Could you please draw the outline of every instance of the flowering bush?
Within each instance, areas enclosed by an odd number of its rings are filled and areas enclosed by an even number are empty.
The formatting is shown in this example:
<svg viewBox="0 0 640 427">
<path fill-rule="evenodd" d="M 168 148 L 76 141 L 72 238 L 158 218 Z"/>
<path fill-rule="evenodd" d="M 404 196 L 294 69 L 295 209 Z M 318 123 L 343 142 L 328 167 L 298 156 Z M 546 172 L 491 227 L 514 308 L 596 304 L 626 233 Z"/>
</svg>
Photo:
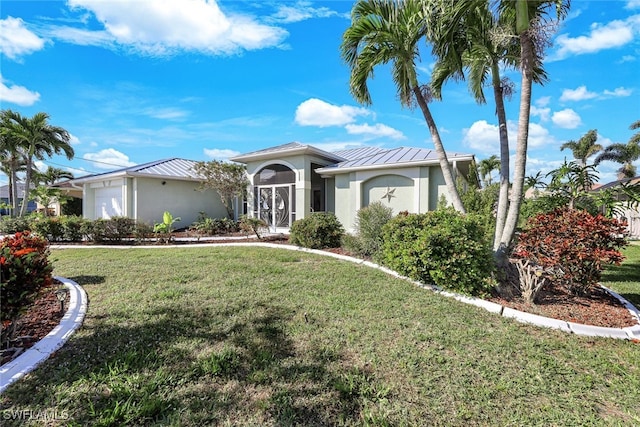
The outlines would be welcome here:
<svg viewBox="0 0 640 427">
<path fill-rule="evenodd" d="M 44 286 L 51 284 L 52 278 L 52 267 L 48 260 L 49 251 L 47 240 L 32 235 L 28 232 L 18 232 L 13 236 L 7 237 L 0 242 L 0 271 L 1 275 L 0 286 L 0 300 L 1 316 L 3 321 L 14 318 L 25 305 L 29 303 L 40 289 Z"/>
<path fill-rule="evenodd" d="M 515 257 L 529 260 L 548 271 L 554 272 L 550 278 L 553 283 L 564 286 L 573 294 L 587 294 L 597 283 L 600 279 L 604 264 L 619 264 L 624 259 L 619 249 L 627 243 L 624 237 L 626 224 L 616 219 L 607 218 L 601 215 L 594 216 L 585 211 L 564 208 L 537 215 L 529 220 L 525 231 L 520 234 L 514 253 Z"/>
</svg>

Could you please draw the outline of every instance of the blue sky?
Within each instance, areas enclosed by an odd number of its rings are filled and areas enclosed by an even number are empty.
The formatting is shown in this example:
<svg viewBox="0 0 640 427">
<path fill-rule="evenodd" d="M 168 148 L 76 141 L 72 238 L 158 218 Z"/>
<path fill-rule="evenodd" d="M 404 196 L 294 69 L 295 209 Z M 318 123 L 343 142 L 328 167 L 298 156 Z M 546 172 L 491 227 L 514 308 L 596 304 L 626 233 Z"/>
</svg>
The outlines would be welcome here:
<svg viewBox="0 0 640 427">
<path fill-rule="evenodd" d="M 349 25 L 352 1 L 186 0 L 150 0 L 116 1 L 92 0 L 47 1 L 3 0 L 0 6 L 0 107 L 9 108 L 29 116 L 41 110 L 50 114 L 51 123 L 69 130 L 76 156 L 72 162 L 57 156 L 40 165 L 67 168 L 77 176 L 172 157 L 196 160 L 226 159 L 234 155 L 295 141 L 331 150 L 370 145 L 391 148 L 401 146 L 434 147 L 420 111 L 401 108 L 387 68 L 380 67 L 370 85 L 374 105 L 361 107 L 349 94 L 349 69 L 340 59 L 339 48 L 342 34 Z M 572 154 L 558 149 L 562 143 L 578 139 L 590 129 L 598 129 L 599 143 L 627 142 L 632 134 L 628 126 L 640 117 L 640 0 L 573 1 L 569 18 L 561 24 L 547 53 L 546 68 L 551 81 L 533 88 L 528 174 L 554 169 Z M 474 153 L 479 160 L 498 153 L 498 135 L 494 104 L 475 105 L 464 82 L 446 85 L 442 100 L 430 105 L 447 151 Z M 507 105 L 512 147 L 516 137 L 520 78 L 517 71 L 506 71 L 517 91 Z M 426 45 L 419 66 L 421 81 L 427 83 L 433 62 Z M 616 164 L 604 162 L 599 169 L 601 183 L 615 179 Z"/>
</svg>

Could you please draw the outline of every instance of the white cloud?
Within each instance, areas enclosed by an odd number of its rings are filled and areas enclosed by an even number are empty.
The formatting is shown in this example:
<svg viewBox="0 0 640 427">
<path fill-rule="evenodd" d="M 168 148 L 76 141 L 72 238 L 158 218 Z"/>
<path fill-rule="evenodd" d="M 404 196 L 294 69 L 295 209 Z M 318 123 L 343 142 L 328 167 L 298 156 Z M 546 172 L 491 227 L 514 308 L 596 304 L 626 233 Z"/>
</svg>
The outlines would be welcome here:
<svg viewBox="0 0 640 427">
<path fill-rule="evenodd" d="M 627 0 L 627 2 L 625 6 L 626 9 L 635 9 L 640 8 L 640 0 Z"/>
<path fill-rule="evenodd" d="M 145 109 L 143 113 L 148 116 L 153 118 L 165 120 L 177 120 L 185 118 L 188 114 L 187 111 L 176 108 L 149 108 Z"/>
<path fill-rule="evenodd" d="M 578 101 L 595 98 L 599 95 L 593 92 L 589 92 L 584 84 L 576 89 L 564 89 L 560 98 L 560 101 Z"/>
<path fill-rule="evenodd" d="M 299 1 L 292 5 L 286 4 L 280 4 L 276 13 L 272 16 L 272 20 L 277 22 L 288 23 L 298 22 L 313 18 L 325 18 L 335 16 L 339 16 L 338 12 L 332 10 L 326 7 L 313 8 L 311 1 Z"/>
<path fill-rule="evenodd" d="M 618 20 L 612 21 L 604 25 L 597 23 L 592 24 L 589 34 L 585 36 L 571 37 L 566 34 L 562 34 L 556 38 L 555 43 L 559 48 L 552 57 L 555 59 L 562 59 L 572 55 L 579 55 L 589 53 L 594 53 L 602 50 L 620 47 L 634 40 L 634 33 L 640 32 L 640 15 L 633 15 L 624 20 Z"/>
<path fill-rule="evenodd" d="M 69 143 L 72 145 L 77 145 L 81 144 L 80 139 L 76 136 L 72 134 L 69 134 Z"/>
<path fill-rule="evenodd" d="M 0 22 L 0 53 L 10 59 L 15 60 L 24 55 L 30 54 L 43 48 L 45 43 L 44 40 L 39 37 L 24 26 L 24 22 L 21 18 L 8 17 Z"/>
<path fill-rule="evenodd" d="M 530 113 L 532 116 L 536 116 L 540 118 L 543 121 L 548 121 L 550 117 L 551 112 L 551 108 L 541 108 L 537 107 L 533 104 L 530 108 Z"/>
<path fill-rule="evenodd" d="M 633 91 L 629 89 L 622 87 L 620 87 L 613 90 L 614 91 L 606 90 L 603 93 L 604 95 L 610 97 L 626 97 L 631 95 Z"/>
<path fill-rule="evenodd" d="M 580 117 L 574 110 L 570 109 L 565 109 L 560 111 L 554 112 L 552 116 L 552 121 L 556 126 L 567 129 L 574 129 L 578 127 L 582 123 Z"/>
<path fill-rule="evenodd" d="M 141 54 L 154 55 L 168 55 L 183 51 L 193 51 L 213 55 L 226 55 L 251 50 L 280 46 L 288 35 L 287 31 L 279 27 L 262 24 L 249 16 L 225 14 L 220 8 L 215 0 L 140 0 L 128 2 L 106 2 L 102 0 L 69 0 L 70 7 L 91 11 L 104 27 L 103 31 L 90 31 L 68 27 L 59 27 L 50 29 L 55 36 L 74 43 L 108 46 L 113 43 Z"/>
<path fill-rule="evenodd" d="M 22 86 L 14 85 L 7 86 L 4 80 L 0 74 L 0 101 L 7 102 L 23 106 L 30 106 L 39 101 L 41 95 L 37 92 L 34 92 Z"/>
<path fill-rule="evenodd" d="M 356 125 L 358 124 L 347 124 L 345 127 L 349 134 L 358 135 L 366 135 L 374 137 L 387 137 L 398 140 L 401 139 L 406 139 L 405 135 L 402 132 L 383 124 L 376 124 L 372 126 L 368 124 Z"/>
<path fill-rule="evenodd" d="M 205 155 L 212 159 L 217 160 L 227 160 L 232 157 L 240 155 L 241 153 L 237 151 L 228 149 L 205 149 L 203 150 Z"/>
<path fill-rule="evenodd" d="M 317 126 L 321 127 L 336 126 L 341 126 L 353 123 L 358 116 L 366 116 L 372 114 L 367 109 L 345 105 L 341 106 L 330 104 L 316 98 L 312 98 L 303 102 L 297 107 L 295 117 L 295 122 L 302 126 Z"/>
<path fill-rule="evenodd" d="M 463 143 L 475 151 L 488 155 L 499 153 L 500 149 L 499 126 L 490 124 L 484 120 L 480 120 L 473 123 L 470 128 L 463 130 Z"/>
<path fill-rule="evenodd" d="M 96 153 L 87 153 L 83 155 L 83 159 L 93 162 L 93 166 L 100 169 L 112 170 L 116 167 L 129 167 L 134 166 L 137 164 L 130 161 L 128 156 L 112 148 L 104 149 Z"/>
<path fill-rule="evenodd" d="M 537 123 L 529 123 L 528 142 L 528 147 L 533 148 L 541 148 L 541 147 L 555 144 L 555 138 L 549 133 L 548 129 Z M 513 131 L 509 128 L 510 136 L 510 140 L 512 139 L 515 146 L 515 142 L 517 137 L 517 126 L 513 124 L 514 127 Z"/>
</svg>

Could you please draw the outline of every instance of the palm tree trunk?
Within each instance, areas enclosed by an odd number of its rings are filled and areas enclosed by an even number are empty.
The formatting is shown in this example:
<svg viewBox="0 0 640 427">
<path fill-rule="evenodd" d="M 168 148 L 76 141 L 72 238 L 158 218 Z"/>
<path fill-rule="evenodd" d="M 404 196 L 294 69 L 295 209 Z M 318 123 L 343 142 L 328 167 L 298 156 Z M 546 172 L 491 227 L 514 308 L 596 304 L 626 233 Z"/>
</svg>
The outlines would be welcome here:
<svg viewBox="0 0 640 427">
<path fill-rule="evenodd" d="M 26 215 L 27 207 L 29 200 L 29 194 L 31 185 L 32 175 L 33 162 L 31 157 L 26 158 L 26 166 L 25 187 L 19 217 L 23 217 Z"/>
<path fill-rule="evenodd" d="M 428 107 L 428 105 L 418 85 L 414 83 L 413 90 L 414 94 L 429 128 L 433 141 L 445 182 L 448 193 L 449 192 L 453 206 L 456 210 L 462 213 L 466 213 L 466 212 L 456 186 L 451 167 L 449 163 L 438 131 L 434 120 Z"/>
<path fill-rule="evenodd" d="M 17 170 L 17 166 L 14 160 L 11 166 L 11 173 L 10 171 L 11 176 L 10 181 L 12 184 L 11 193 L 12 201 L 12 205 L 11 216 L 14 217 L 17 215 L 18 209 L 18 189 Z"/>
<path fill-rule="evenodd" d="M 516 155 L 515 162 L 513 185 L 508 212 L 499 246 L 496 252 L 496 257 L 499 262 L 505 260 L 508 255 L 508 249 L 514 237 L 519 217 L 519 213 L 523 196 L 524 180 L 525 174 L 531 99 L 533 67 L 533 44 L 527 30 L 520 34 L 521 52 L 521 92 Z"/>
<path fill-rule="evenodd" d="M 500 77 L 498 63 L 492 65 L 492 82 L 499 126 L 500 150 L 500 187 L 496 217 L 496 226 L 493 249 L 495 253 L 499 248 L 506 220 L 509 203 L 509 192 L 510 160 L 508 133 L 503 91 Z"/>
</svg>

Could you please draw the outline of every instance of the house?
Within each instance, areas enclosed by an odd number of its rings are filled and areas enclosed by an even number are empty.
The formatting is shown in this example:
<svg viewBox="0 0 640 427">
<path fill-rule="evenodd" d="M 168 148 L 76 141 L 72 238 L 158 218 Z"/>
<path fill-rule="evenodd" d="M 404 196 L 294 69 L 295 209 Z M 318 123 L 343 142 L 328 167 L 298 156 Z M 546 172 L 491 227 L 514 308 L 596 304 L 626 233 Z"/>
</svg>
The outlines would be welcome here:
<svg viewBox="0 0 640 427">
<path fill-rule="evenodd" d="M 196 221 L 200 212 L 204 212 L 211 217 L 227 217 L 227 212 L 217 193 L 211 190 L 200 191 L 200 181 L 193 170 L 196 161 L 175 158 L 171 158 L 120 169 L 110 172 L 85 176 L 67 182 L 71 187 L 82 191 L 82 205 L 83 217 L 94 220 L 101 218 L 105 219 L 118 216 L 125 216 L 150 224 L 162 221 L 163 212 L 168 211 L 175 217 L 181 217 L 178 227 L 187 227 Z"/>
<path fill-rule="evenodd" d="M 392 149 L 384 149 L 376 147 L 364 147 L 330 153 L 310 145 L 293 142 L 286 144 L 240 155 L 230 159 L 246 165 L 251 185 L 247 202 L 251 214 L 263 219 L 273 231 L 288 231 L 292 222 L 318 211 L 334 212 L 346 230 L 354 230 L 357 211 L 376 201 L 380 201 L 393 209 L 394 213 L 405 211 L 420 213 L 436 209 L 441 198 L 449 199 L 436 151 L 423 148 L 400 147 Z M 471 166 L 476 161 L 472 154 L 448 153 L 448 159 L 453 168 L 455 176 L 465 182 Z"/>
<path fill-rule="evenodd" d="M 379 200 L 393 209 L 394 213 L 405 211 L 420 213 L 435 209 L 442 198 L 449 199 L 437 156 L 433 149 L 402 147 L 391 149 L 363 147 L 335 152 L 328 152 L 308 144 L 293 142 L 286 144 L 239 155 L 230 160 L 246 165 L 250 186 L 246 202 L 236 214 L 236 218 L 245 213 L 263 219 L 273 232 L 288 232 L 293 221 L 306 217 L 312 212 L 334 212 L 347 231 L 354 229 L 357 210 Z M 211 217 L 226 217 L 226 211 L 216 192 L 199 190 L 200 181 L 193 170 L 196 161 L 174 158 L 121 169 L 107 173 L 81 177 L 71 181 L 73 187 L 82 189 L 83 217 L 91 219 L 125 216 L 151 223 L 159 221 L 165 210 L 182 218 L 180 226 L 188 226 L 197 219 L 199 212 L 204 212 Z M 475 160 L 472 154 L 447 153 L 455 174 L 464 183 Z"/>
<path fill-rule="evenodd" d="M 10 205 L 10 200 L 11 198 L 9 185 L 0 186 L 0 204 L 6 205 Z M 18 195 L 18 206 L 20 206 L 24 197 L 25 193 L 25 184 L 19 182 L 17 183 Z M 35 201 L 29 200 L 26 208 L 28 213 L 35 211 L 37 209 L 37 205 Z M 10 209 L 4 208 L 0 208 L 0 216 L 10 214 Z"/>
<path fill-rule="evenodd" d="M 627 222 L 628 236 L 632 239 L 640 239 L 640 206 L 636 205 L 635 208 L 627 206 L 620 202 L 621 208 L 615 215 L 618 219 L 623 219 Z M 627 186 L 640 186 L 640 176 L 635 176 L 637 177 L 618 180 L 603 185 L 594 190 L 598 192 L 610 189 L 615 189 L 623 184 Z M 618 193 L 618 197 L 620 197 L 621 202 L 627 199 L 623 194 Z"/>
</svg>

